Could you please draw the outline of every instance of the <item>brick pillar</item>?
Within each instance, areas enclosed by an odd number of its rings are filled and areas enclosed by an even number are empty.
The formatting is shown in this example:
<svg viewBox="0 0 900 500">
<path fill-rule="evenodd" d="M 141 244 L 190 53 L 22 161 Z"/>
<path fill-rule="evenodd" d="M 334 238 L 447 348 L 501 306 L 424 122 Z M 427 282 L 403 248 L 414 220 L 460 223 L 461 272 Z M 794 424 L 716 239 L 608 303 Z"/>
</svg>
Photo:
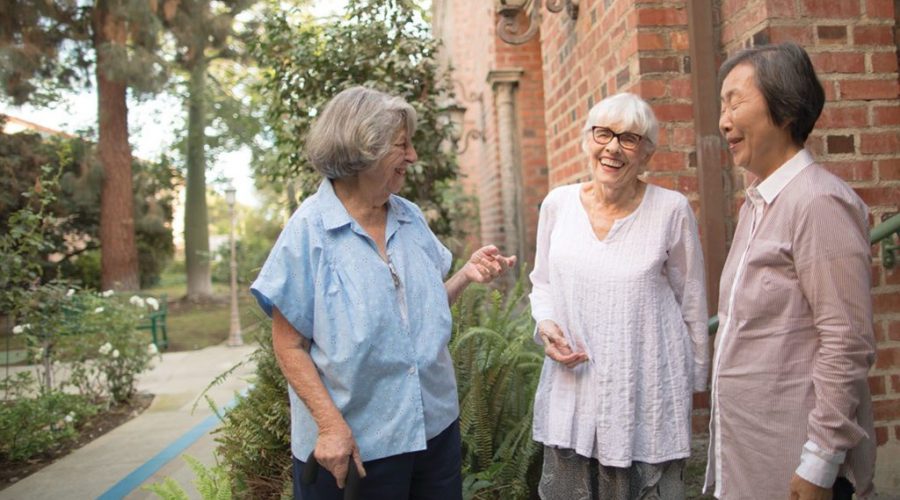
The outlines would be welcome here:
<svg viewBox="0 0 900 500">
<path fill-rule="evenodd" d="M 503 217 L 505 242 L 503 250 L 506 254 L 525 255 L 522 212 L 521 154 L 518 138 L 517 113 L 515 91 L 523 72 L 521 69 L 492 70 L 488 76 L 488 81 L 492 86 L 495 94 L 498 128 L 498 138 Z"/>
</svg>

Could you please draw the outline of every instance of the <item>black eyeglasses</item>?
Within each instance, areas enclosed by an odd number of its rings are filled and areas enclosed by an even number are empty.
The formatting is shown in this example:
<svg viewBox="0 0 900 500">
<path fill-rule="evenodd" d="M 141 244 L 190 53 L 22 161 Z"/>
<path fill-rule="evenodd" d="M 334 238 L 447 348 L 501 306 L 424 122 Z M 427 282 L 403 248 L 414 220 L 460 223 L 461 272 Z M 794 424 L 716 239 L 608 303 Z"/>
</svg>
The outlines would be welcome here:
<svg viewBox="0 0 900 500">
<path fill-rule="evenodd" d="M 595 126 L 591 128 L 593 140 L 600 145 L 605 145 L 609 143 L 615 138 L 619 139 L 619 144 L 623 149 L 633 150 L 639 145 L 643 138 L 641 135 L 630 132 L 625 132 L 617 133 L 606 127 Z"/>
</svg>

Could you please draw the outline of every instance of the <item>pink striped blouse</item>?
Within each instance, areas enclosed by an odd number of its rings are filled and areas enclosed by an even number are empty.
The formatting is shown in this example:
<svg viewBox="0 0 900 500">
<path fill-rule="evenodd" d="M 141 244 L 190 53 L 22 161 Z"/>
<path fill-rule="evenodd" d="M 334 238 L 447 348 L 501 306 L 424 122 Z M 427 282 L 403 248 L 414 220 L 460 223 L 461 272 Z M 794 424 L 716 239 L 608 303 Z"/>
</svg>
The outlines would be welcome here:
<svg viewBox="0 0 900 500">
<path fill-rule="evenodd" d="M 713 364 L 711 434 L 706 482 L 717 497 L 731 499 L 788 498 L 789 481 L 795 472 L 806 480 L 829 488 L 838 474 L 849 478 L 862 498 L 871 493 L 875 454 L 875 445 L 867 373 L 874 360 L 867 207 L 845 183 L 815 163 L 807 151 L 803 150 L 762 182 L 750 186 L 721 279 L 719 306 L 720 326 L 716 336 Z"/>
</svg>

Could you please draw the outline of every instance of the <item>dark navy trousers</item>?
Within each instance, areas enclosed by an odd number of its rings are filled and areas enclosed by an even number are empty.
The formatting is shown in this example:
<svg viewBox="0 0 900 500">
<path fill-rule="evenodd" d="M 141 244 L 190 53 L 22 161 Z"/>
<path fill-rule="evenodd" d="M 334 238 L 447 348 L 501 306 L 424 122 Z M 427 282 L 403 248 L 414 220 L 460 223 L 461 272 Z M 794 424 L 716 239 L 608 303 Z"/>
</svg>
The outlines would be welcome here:
<svg viewBox="0 0 900 500">
<path fill-rule="evenodd" d="M 433 500 L 462 500 L 461 459 L 461 443 L 458 419 L 438 435 L 428 440 L 426 450 L 407 453 L 365 462 L 366 477 L 360 481 L 359 500 Z M 319 468 L 316 481 L 310 485 L 300 484 L 305 463 L 293 456 L 293 486 L 294 498 L 298 500 L 342 500 L 344 492 L 338 488 L 334 476 L 323 467 Z"/>
</svg>

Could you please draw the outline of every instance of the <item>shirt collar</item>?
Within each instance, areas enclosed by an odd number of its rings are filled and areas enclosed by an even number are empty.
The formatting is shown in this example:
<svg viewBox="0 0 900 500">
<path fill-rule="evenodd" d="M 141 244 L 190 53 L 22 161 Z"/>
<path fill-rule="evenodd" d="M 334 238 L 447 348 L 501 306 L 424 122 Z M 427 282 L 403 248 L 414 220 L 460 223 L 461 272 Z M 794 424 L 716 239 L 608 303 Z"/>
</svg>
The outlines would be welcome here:
<svg viewBox="0 0 900 500">
<path fill-rule="evenodd" d="M 806 167 L 813 163 L 814 160 L 809 152 L 803 148 L 790 159 L 782 165 L 761 182 L 756 182 L 747 190 L 755 189 L 767 205 L 771 204 L 781 191 Z"/>
<path fill-rule="evenodd" d="M 323 221 L 324 229 L 329 230 L 336 229 L 347 225 L 356 226 L 354 219 L 349 214 L 343 204 L 335 193 L 331 179 L 325 178 L 320 185 L 317 192 L 322 208 L 321 216 Z M 402 204 L 397 196 L 392 194 L 388 201 L 389 205 L 388 214 L 388 227 L 395 225 L 394 221 L 401 223 L 409 223 L 412 219 L 412 215 L 407 207 Z"/>
</svg>

